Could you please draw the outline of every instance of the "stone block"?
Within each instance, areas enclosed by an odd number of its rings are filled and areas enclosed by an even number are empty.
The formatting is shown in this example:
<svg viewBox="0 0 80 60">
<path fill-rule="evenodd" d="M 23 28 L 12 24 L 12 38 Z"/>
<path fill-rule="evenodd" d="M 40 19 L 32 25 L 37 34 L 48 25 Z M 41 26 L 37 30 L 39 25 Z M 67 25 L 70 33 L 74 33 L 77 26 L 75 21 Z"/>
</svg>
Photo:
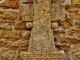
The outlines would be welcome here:
<svg viewBox="0 0 80 60">
<path fill-rule="evenodd" d="M 14 25 L 15 29 L 23 29 L 21 30 L 26 29 L 27 29 L 26 24 L 26 22 L 24 21 L 17 21 Z"/>
<path fill-rule="evenodd" d="M 3 46 L 6 42 L 7 39 L 0 39 L 0 46 Z"/>
<path fill-rule="evenodd" d="M 62 43 L 58 43 L 60 44 L 56 44 L 56 47 L 63 50 L 69 50 L 70 46 L 70 44 Z"/>
<path fill-rule="evenodd" d="M 69 5 L 70 6 L 66 6 L 65 9 L 69 12 L 76 12 L 77 10 L 77 8 L 73 6 Z"/>
<path fill-rule="evenodd" d="M 51 8 L 51 21 L 58 20 L 64 21 L 65 19 L 65 9 L 63 5 L 61 4 L 53 4 Z"/>
<path fill-rule="evenodd" d="M 25 21 L 33 21 L 33 4 L 21 4 L 20 7 L 21 12 L 22 16 L 22 20 Z M 26 7 L 26 8 L 25 9 L 25 7 Z"/>
<path fill-rule="evenodd" d="M 0 30 L 0 38 L 7 38 L 8 36 L 8 32 L 6 31 Z"/>
<path fill-rule="evenodd" d="M 80 20 L 80 14 L 78 13 L 73 13 L 69 15 L 71 16 L 70 17 L 74 19 Z"/>
<path fill-rule="evenodd" d="M 76 30 L 73 29 L 69 31 L 70 36 L 71 35 L 75 35 L 73 34 L 77 35 L 80 34 L 80 30 L 76 29 Z"/>
<path fill-rule="evenodd" d="M 19 8 L 19 0 L 7 0 L 1 4 L 0 5 L 2 7 L 14 8 Z"/>
<path fill-rule="evenodd" d="M 67 38 L 66 37 L 65 42 L 72 43 L 80 43 L 80 39 L 72 38 Z"/>
<path fill-rule="evenodd" d="M 80 0 L 72 0 L 72 4 L 80 4 Z"/>
<path fill-rule="evenodd" d="M 66 29 L 71 27 L 72 25 L 71 21 L 69 21 L 65 20 L 67 21 L 61 21 L 60 24 L 62 27 Z"/>
<path fill-rule="evenodd" d="M 31 31 L 22 31 L 22 37 L 27 38 L 25 39 L 30 39 L 31 33 Z"/>
<path fill-rule="evenodd" d="M 13 50 L 9 50 L 7 51 L 3 51 L 2 54 L 2 60 L 12 60 L 15 56 L 15 51 Z"/>
<path fill-rule="evenodd" d="M 18 40 L 14 42 L 13 41 L 12 46 L 17 47 L 25 46 L 29 45 L 29 41 L 26 41 Z"/>
<path fill-rule="evenodd" d="M 2 46 L 6 47 L 10 47 L 11 46 L 13 42 L 11 41 L 6 41 L 4 45 Z"/>
<path fill-rule="evenodd" d="M 18 39 L 20 36 L 20 31 L 16 30 L 11 30 L 13 31 L 10 31 L 9 37 L 14 39 Z"/>
<path fill-rule="evenodd" d="M 0 11 L 0 18 L 6 19 L 9 20 L 19 20 L 20 18 L 20 16 L 18 12 L 8 11 Z"/>
<path fill-rule="evenodd" d="M 1 23 L 0 25 L 0 29 L 11 30 L 12 28 L 11 24 L 10 26 L 9 23 Z"/>
</svg>

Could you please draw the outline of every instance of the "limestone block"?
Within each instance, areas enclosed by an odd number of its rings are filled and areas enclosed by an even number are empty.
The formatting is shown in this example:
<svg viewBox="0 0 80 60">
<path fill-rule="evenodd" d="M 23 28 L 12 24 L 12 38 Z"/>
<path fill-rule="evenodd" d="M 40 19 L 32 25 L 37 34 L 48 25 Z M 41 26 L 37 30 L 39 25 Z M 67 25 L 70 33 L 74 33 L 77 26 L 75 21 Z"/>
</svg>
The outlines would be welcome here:
<svg viewBox="0 0 80 60">
<path fill-rule="evenodd" d="M 75 38 L 67 38 L 66 37 L 65 42 L 72 43 L 80 43 L 80 40 Z"/>
<path fill-rule="evenodd" d="M 80 14 L 78 13 L 73 13 L 69 15 L 71 16 L 70 17 L 74 19 L 80 20 Z"/>
<path fill-rule="evenodd" d="M 31 31 L 22 31 L 22 37 L 27 38 L 25 39 L 30 39 L 31 33 Z"/>
<path fill-rule="evenodd" d="M 19 20 L 20 18 L 20 16 L 18 12 L 8 11 L 0 11 L 0 18 L 11 20 Z"/>
<path fill-rule="evenodd" d="M 0 25 L 0 29 L 2 29 L 11 30 L 12 28 L 11 24 L 10 26 L 9 23 L 1 23 Z"/>
<path fill-rule="evenodd" d="M 0 46 L 1 46 L 5 44 L 7 39 L 0 39 Z"/>
<path fill-rule="evenodd" d="M 66 6 L 65 9 L 69 12 L 76 12 L 77 10 L 77 8 L 73 6 L 69 5 L 70 6 Z"/>
<path fill-rule="evenodd" d="M 12 42 L 12 46 L 16 47 L 25 46 L 29 45 L 29 41 L 25 41 L 20 40 L 16 41 L 13 43 Z"/>
<path fill-rule="evenodd" d="M 15 23 L 14 24 L 15 29 L 27 29 L 26 24 L 26 22 L 24 21 L 18 21 Z"/>
<path fill-rule="evenodd" d="M 8 32 L 6 31 L 0 30 L 0 38 L 7 38 L 8 36 Z"/>
<path fill-rule="evenodd" d="M 5 29 L 10 30 L 13 28 L 9 25 L 5 26 L 0 26 L 1 29 Z"/>
<path fill-rule="evenodd" d="M 70 46 L 70 44 L 62 43 L 58 43 L 57 42 L 56 47 L 63 50 L 69 50 Z"/>
<path fill-rule="evenodd" d="M 13 31 L 10 31 L 9 37 L 14 39 L 18 39 L 20 36 L 20 31 L 16 30 L 11 30 Z"/>
<path fill-rule="evenodd" d="M 64 21 L 65 19 L 65 10 L 63 5 L 58 3 L 54 3 L 56 4 L 52 4 L 51 11 L 51 21 L 58 20 Z"/>
<path fill-rule="evenodd" d="M 0 5 L 0 6 L 4 7 L 13 8 L 19 8 L 19 0 L 6 0 L 1 4 Z"/>
<path fill-rule="evenodd" d="M 10 47 L 11 46 L 13 42 L 11 41 L 6 41 L 4 45 L 2 46 L 6 47 Z"/>
<path fill-rule="evenodd" d="M 15 55 L 15 51 L 13 50 L 10 50 L 6 51 L 2 51 L 2 60 L 10 60 L 14 59 Z"/>
<path fill-rule="evenodd" d="M 80 0 L 72 0 L 72 4 L 80 4 Z"/>
<path fill-rule="evenodd" d="M 76 35 L 80 34 L 80 30 L 76 29 L 77 30 L 71 29 L 69 32 L 70 35 L 74 35 L 75 34 Z"/>
<path fill-rule="evenodd" d="M 24 21 L 33 21 L 33 4 L 20 4 L 20 7 L 22 19 Z M 25 9 L 25 7 L 26 7 L 26 8 Z"/>
<path fill-rule="evenodd" d="M 72 26 L 71 21 L 66 21 L 68 20 L 64 21 L 61 21 L 60 24 L 62 27 L 66 29 L 71 27 Z"/>
<path fill-rule="evenodd" d="M 54 40 L 57 42 L 64 42 L 66 36 L 66 32 L 63 30 L 59 31 L 53 31 L 54 36 Z"/>
</svg>

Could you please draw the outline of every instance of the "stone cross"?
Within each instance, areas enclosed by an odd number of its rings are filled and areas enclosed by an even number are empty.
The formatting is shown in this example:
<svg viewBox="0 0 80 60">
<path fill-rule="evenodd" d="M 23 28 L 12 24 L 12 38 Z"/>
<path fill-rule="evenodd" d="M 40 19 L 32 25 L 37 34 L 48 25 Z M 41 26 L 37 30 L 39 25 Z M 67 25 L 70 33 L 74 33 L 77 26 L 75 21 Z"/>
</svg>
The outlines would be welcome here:
<svg viewBox="0 0 80 60">
<path fill-rule="evenodd" d="M 28 52 L 35 53 L 48 53 L 56 51 L 55 50 L 54 40 L 53 36 L 53 32 L 51 28 L 51 12 L 50 14 L 51 6 L 51 0 L 34 0 L 34 16 L 33 27 L 30 40 Z"/>
</svg>

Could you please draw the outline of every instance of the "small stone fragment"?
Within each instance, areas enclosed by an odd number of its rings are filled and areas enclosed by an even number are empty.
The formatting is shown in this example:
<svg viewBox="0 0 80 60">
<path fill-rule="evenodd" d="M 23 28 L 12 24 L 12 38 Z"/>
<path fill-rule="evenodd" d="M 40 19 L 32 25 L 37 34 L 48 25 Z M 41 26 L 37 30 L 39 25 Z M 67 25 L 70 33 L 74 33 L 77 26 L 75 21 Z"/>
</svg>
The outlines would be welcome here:
<svg viewBox="0 0 80 60">
<path fill-rule="evenodd" d="M 58 28 L 58 22 L 52 22 L 52 28 Z"/>
</svg>

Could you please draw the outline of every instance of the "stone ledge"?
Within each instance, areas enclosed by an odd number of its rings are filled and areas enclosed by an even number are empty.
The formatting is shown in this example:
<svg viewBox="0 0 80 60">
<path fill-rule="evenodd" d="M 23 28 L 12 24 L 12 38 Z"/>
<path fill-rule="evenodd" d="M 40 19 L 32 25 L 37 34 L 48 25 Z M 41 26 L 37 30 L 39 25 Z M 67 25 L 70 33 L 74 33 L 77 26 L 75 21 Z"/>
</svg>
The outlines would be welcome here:
<svg viewBox="0 0 80 60">
<path fill-rule="evenodd" d="M 23 60 L 64 60 L 63 54 L 61 53 L 22 53 L 24 54 L 20 54 L 22 59 Z"/>
</svg>

